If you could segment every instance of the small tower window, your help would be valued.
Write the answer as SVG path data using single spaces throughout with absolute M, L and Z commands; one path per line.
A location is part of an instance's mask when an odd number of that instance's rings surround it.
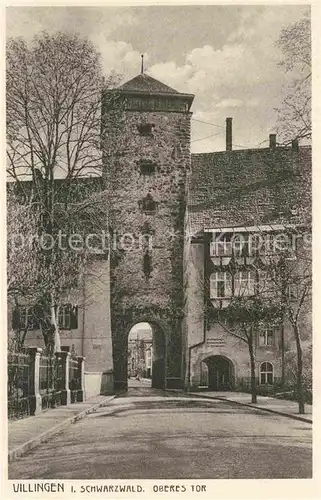
M 143 175 L 151 175 L 155 173 L 155 164 L 150 160 L 141 160 L 139 164 L 140 166 L 140 173 Z
M 149 280 L 151 275 L 152 269 L 152 259 L 150 254 L 148 250 L 146 250 L 146 251 L 143 258 L 143 270 L 146 280 Z
M 153 215 L 156 211 L 156 202 L 155 202 L 150 194 L 148 194 L 144 199 L 139 202 L 141 210 L 147 215 Z
M 153 130 L 155 126 L 154 124 L 150 123 L 145 123 L 137 126 L 138 131 L 141 135 L 146 136 L 154 135 L 153 134 Z

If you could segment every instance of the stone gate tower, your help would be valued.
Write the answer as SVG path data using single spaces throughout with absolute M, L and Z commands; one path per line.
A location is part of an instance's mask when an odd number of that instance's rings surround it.
M 194 95 L 180 93 L 147 75 L 142 73 L 117 89 L 105 93 L 102 115 L 102 142 L 104 158 L 104 175 L 109 207 L 109 222 L 111 238 L 111 314 L 113 345 L 115 388 L 127 388 L 127 348 L 129 331 L 137 322 L 149 322 L 153 330 L 153 387 L 182 387 L 182 323 L 184 303 L 183 276 L 184 222 L 186 194 L 186 177 L 190 167 L 190 126 L 191 114 L 190 109 Z

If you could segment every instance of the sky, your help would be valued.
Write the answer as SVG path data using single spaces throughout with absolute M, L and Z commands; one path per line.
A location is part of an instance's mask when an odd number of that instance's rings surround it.
M 132 327 L 129 333 L 129 340 L 133 340 L 138 338 L 142 340 L 143 339 L 147 340 L 152 339 L 153 335 L 152 329 L 149 323 L 141 322 L 143 323 L 138 323 Z
M 30 40 L 36 32 L 45 30 L 51 33 L 57 31 L 76 32 L 89 38 L 101 53 L 105 76 L 113 70 L 121 74 L 123 83 L 140 72 L 141 59 L 140 54 L 144 54 L 145 72 L 179 91 L 196 94 L 193 106 L 191 148 L 193 153 L 225 150 L 225 117 L 233 117 L 233 149 L 267 146 L 269 134 L 276 132 L 276 108 L 280 106 L 286 85 L 291 77 L 278 64 L 282 55 L 275 43 L 282 29 L 301 18 L 308 6 L 291 5 L 249 6 L 232 5 L 218 6 L 193 6 L 97 7 L 8 7 L 6 15 L 7 36 L 22 36 Z

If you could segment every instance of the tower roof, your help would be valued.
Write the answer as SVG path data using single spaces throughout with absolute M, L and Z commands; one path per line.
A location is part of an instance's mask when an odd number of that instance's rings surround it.
M 142 73 L 120 86 L 117 90 L 122 90 L 132 92 L 139 92 L 158 93 L 179 94 L 179 92 L 172 88 L 159 81 L 144 73 Z

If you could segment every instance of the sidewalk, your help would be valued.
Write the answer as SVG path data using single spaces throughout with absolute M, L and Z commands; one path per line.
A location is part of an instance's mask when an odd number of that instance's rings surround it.
M 202 391 L 198 392 L 188 392 L 189 395 L 209 399 L 213 399 L 227 401 L 254 408 L 281 415 L 302 421 L 312 423 L 312 405 L 305 404 L 305 414 L 301 416 L 298 412 L 298 403 L 293 401 L 289 401 L 275 398 L 257 395 L 257 404 L 251 404 L 251 395 L 247 393 L 237 392 L 221 392 Z M 172 390 L 181 393 L 181 390 Z
M 9 462 L 14 460 L 27 452 L 50 437 L 64 429 L 68 425 L 86 416 L 116 397 L 116 395 L 106 396 L 100 395 L 89 399 L 85 402 L 72 404 L 45 411 L 37 415 L 28 417 L 20 420 L 9 421 L 8 426 L 8 458 Z

